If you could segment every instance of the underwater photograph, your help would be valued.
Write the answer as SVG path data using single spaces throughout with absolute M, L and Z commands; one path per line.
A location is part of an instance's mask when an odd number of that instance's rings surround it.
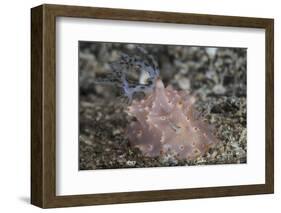
M 79 41 L 79 51 L 78 56 L 79 68 L 79 170 L 134 168 L 228 164 L 240 164 L 247 163 L 247 48 L 189 46 L 177 45 L 116 43 L 88 41 Z

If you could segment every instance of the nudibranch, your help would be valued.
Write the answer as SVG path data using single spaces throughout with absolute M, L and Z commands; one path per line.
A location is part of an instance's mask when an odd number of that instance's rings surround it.
M 122 53 L 120 60 L 115 62 L 111 63 L 111 73 L 105 78 L 97 79 L 96 83 L 106 83 L 113 84 L 118 88 L 120 88 L 125 97 L 127 97 L 129 104 L 127 112 L 137 120 L 129 124 L 126 132 L 131 145 L 140 149 L 145 156 L 153 157 L 164 155 L 171 155 L 181 159 L 192 160 L 205 154 L 209 148 L 218 143 L 217 139 L 213 133 L 212 127 L 201 119 L 199 114 L 194 108 L 195 98 L 191 95 L 184 91 L 178 91 L 169 86 L 165 88 L 163 83 L 159 76 L 160 72 L 157 64 L 153 57 L 147 53 L 145 49 L 137 46 L 141 56 L 132 57 Z M 133 82 L 128 80 L 128 76 L 133 73 L 139 75 L 138 82 Z M 134 94 L 141 93 L 145 94 L 144 98 L 140 100 L 133 100 Z
M 169 86 L 165 88 L 162 81 L 159 78 L 156 82 L 155 91 L 146 98 L 139 101 L 133 101 L 131 105 L 128 108 L 128 113 L 137 119 L 128 126 L 127 132 L 130 143 L 141 150 L 144 155 L 152 157 L 164 155 L 168 154 L 176 157 L 179 159 L 183 159 L 192 160 L 206 153 L 207 150 L 218 142 L 217 138 L 213 134 L 211 126 L 203 121 L 195 110 L 193 106 L 195 98 L 183 91 L 178 91 Z

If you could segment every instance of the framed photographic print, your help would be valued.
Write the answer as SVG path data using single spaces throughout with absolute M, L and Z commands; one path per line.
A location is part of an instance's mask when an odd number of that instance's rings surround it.
M 32 120 L 31 163 L 31 203 L 42 208 L 184 199 L 273 193 L 274 189 L 274 83 L 274 19 L 193 14 L 55 5 L 42 5 L 31 9 L 31 72 Z

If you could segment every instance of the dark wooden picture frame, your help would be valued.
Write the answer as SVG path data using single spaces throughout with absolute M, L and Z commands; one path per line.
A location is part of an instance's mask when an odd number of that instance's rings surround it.
M 274 193 L 274 19 L 240 17 L 178 13 L 146 11 L 119 9 L 84 7 L 56 5 L 42 5 L 31 9 L 31 126 L 31 203 L 37 206 L 45 208 L 90 205 L 123 203 L 156 201 L 212 197 L 246 195 Z M 266 145 L 265 154 L 266 158 L 265 169 L 265 184 L 251 185 L 211 187 L 205 188 L 178 189 L 151 191 L 130 192 L 60 196 L 56 196 L 56 78 L 56 53 L 56 17 L 70 17 L 103 19 L 170 23 L 203 25 L 256 28 L 265 29 L 266 38 L 266 51 L 265 55 L 266 67 L 266 133 L 265 141 Z

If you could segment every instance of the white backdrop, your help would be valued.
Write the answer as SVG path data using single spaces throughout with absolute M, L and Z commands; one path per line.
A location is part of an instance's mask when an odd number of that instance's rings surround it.
M 1 169 L 0 182 L 0 187 L 1 191 L 0 196 L 1 203 L 0 208 L 1 212 L 19 210 L 22 212 L 38 212 L 41 210 L 28 204 L 29 200 L 30 176 L 30 156 L 30 119 L 30 11 L 30 7 L 44 3 L 38 0 L 22 1 L 11 0 L 2 2 L 0 10 L 1 34 L 0 46 L 1 62 L 1 76 L 0 80 L 1 102 L 0 118 L 1 142 L 4 146 L 0 150 Z M 210 0 L 172 0 L 168 1 L 158 0 L 144 0 L 140 1 L 124 0 L 111 0 L 81 1 L 69 0 L 51 1 L 47 3 L 75 4 L 80 5 L 114 7 L 185 12 L 248 16 L 269 17 L 275 17 L 275 71 L 275 89 L 276 93 L 275 97 L 276 109 L 280 109 L 281 97 L 277 91 L 281 91 L 281 87 L 280 62 L 276 60 L 281 57 L 280 41 L 281 19 L 281 15 L 278 9 L 278 1 L 271 0 L 257 1 L 253 5 L 253 1 L 237 0 L 233 1 L 225 0 L 218 1 Z M 242 197 L 220 198 L 190 200 L 149 203 L 115 205 L 91 207 L 87 207 L 50 210 L 52 212 L 63 212 L 67 211 L 72 212 L 121 212 L 123 213 L 135 211 L 157 211 L 168 212 L 180 210 L 201 212 L 205 211 L 228 212 L 244 212 L 264 209 L 270 212 L 277 212 L 277 208 L 280 204 L 281 193 L 280 191 L 281 187 L 278 180 L 280 177 L 281 148 L 278 142 L 281 141 L 281 133 L 280 129 L 281 113 L 276 110 L 275 115 L 276 120 L 275 125 L 275 153 L 276 171 L 275 176 L 276 182 L 274 195 L 243 196 Z

